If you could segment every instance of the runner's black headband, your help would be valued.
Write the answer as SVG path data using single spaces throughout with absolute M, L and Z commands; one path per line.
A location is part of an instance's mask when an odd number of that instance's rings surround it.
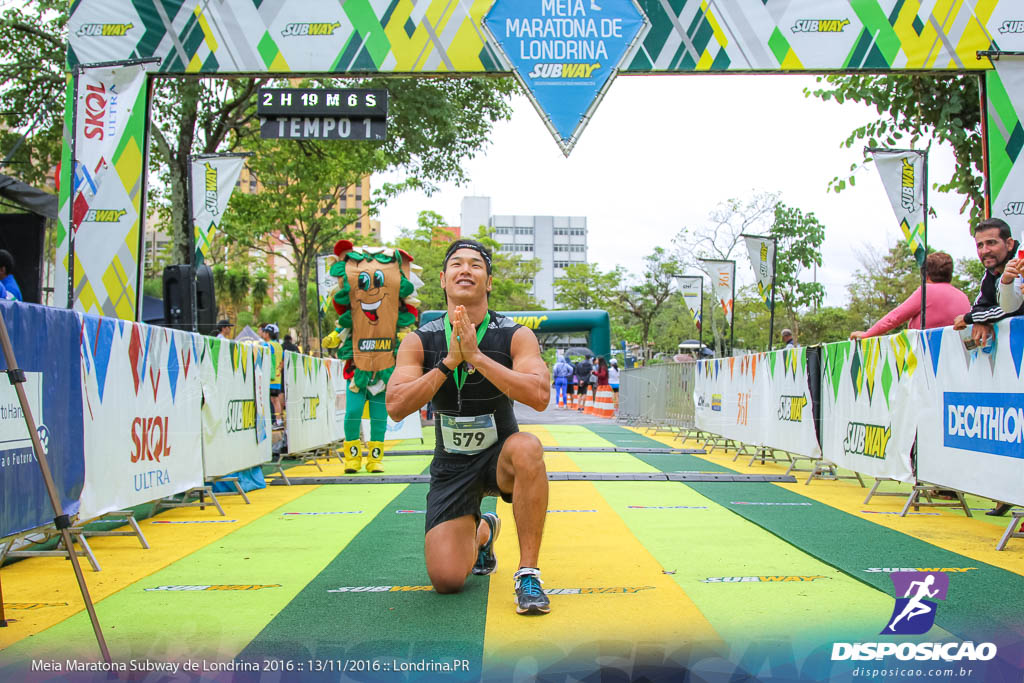
M 458 240 L 449 247 L 445 257 L 442 270 L 446 270 L 448 261 L 455 252 L 460 249 L 467 248 L 474 250 L 480 253 L 485 262 L 488 275 L 491 275 L 492 269 L 492 262 L 491 255 L 483 245 L 475 241 L 465 240 Z

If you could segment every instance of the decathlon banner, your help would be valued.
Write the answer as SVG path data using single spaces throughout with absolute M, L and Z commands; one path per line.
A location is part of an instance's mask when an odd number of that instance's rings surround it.
M 926 224 L 926 171 L 927 157 L 926 153 L 913 150 L 888 150 L 872 149 L 870 152 L 875 162 L 886 193 L 889 199 L 910 252 L 916 259 L 919 266 L 923 266 L 927 241 Z
M 744 235 L 745 242 L 758 287 L 759 296 L 769 309 L 773 308 L 772 293 L 772 287 L 774 275 L 776 240 L 772 238 Z
M 701 330 L 702 318 L 703 286 L 703 277 L 699 276 L 676 276 L 676 281 L 682 296 L 687 307 L 698 330 Z
M 75 76 L 72 164 L 69 159 L 61 186 L 61 225 L 57 237 L 57 266 L 55 276 L 55 301 L 79 311 L 128 320 L 137 319 L 143 207 L 145 203 L 144 167 L 147 115 L 146 65 L 135 65 L 82 68 Z M 69 294 L 69 268 L 72 281 Z
M 951 328 L 928 330 L 922 333 L 927 349 L 918 396 L 914 403 L 919 412 L 918 476 L 921 480 L 1010 503 L 1024 504 L 1024 317 L 1002 320 L 995 326 L 996 342 L 990 353 L 965 349 L 959 334 Z
M 289 453 L 299 453 L 330 444 L 334 439 L 334 386 L 329 377 L 327 368 L 329 360 L 285 351 L 284 384 L 286 400 L 286 431 Z
M 1010 225 L 1015 238 L 1024 244 L 1024 161 L 1021 157 L 1022 146 L 1015 142 L 1014 135 L 1024 120 L 1024 57 L 1011 55 L 1002 55 L 993 62 L 996 70 L 986 72 L 986 103 L 988 123 L 988 153 L 992 196 L 991 215 L 1003 219 Z
M 195 264 L 201 264 L 207 259 L 214 236 L 220 224 L 230 198 L 244 164 L 244 156 L 236 155 L 217 155 L 193 158 L 191 166 L 191 202 L 194 230 Z
M 81 315 L 81 359 L 84 388 L 83 397 L 85 456 L 85 484 L 81 497 L 80 518 L 91 519 L 106 512 L 120 510 L 188 490 L 203 483 L 200 362 L 202 337 L 182 331 L 89 315 Z
M 338 278 L 330 275 L 330 268 L 333 263 L 337 261 L 337 257 L 333 255 L 322 255 L 317 257 L 316 262 L 317 286 L 319 309 L 322 313 L 329 314 L 333 310 L 332 303 L 332 294 L 338 287 Z
M 85 477 L 82 430 L 82 406 L 80 360 L 76 343 L 80 328 L 78 316 L 70 311 L 4 300 L 0 306 L 11 340 L 18 367 L 25 371 L 26 381 L 23 385 L 37 430 L 51 471 L 62 512 L 71 515 L 78 511 L 78 500 Z M 0 538 L 51 523 L 55 515 L 40 470 L 14 385 L 5 376 L 0 381 Z M 0 370 L 12 367 L 0 353 Z
M 733 315 L 735 279 L 735 261 L 706 260 L 702 259 L 711 280 L 712 291 L 725 314 L 727 322 L 731 324 Z
M 822 355 L 821 420 L 821 444 L 823 459 L 863 474 L 909 482 L 913 481 L 910 454 L 917 429 L 914 401 L 915 383 L 919 380 L 924 360 L 921 356 L 919 332 L 911 330 L 896 335 L 825 344 Z
M 202 343 L 200 363 L 203 401 L 202 412 L 203 457 L 205 479 L 236 472 L 271 460 L 271 446 L 265 422 L 268 411 L 258 409 L 257 385 L 254 377 L 255 369 L 254 351 L 252 345 L 210 337 L 200 337 Z M 259 426 L 260 417 L 264 420 L 261 440 Z

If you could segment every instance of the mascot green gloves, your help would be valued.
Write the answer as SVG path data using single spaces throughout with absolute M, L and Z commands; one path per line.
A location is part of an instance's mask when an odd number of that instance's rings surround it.
M 346 473 L 357 473 L 362 467 L 360 428 L 365 405 L 369 403 L 370 429 L 366 467 L 367 472 L 382 472 L 383 444 L 387 423 L 385 396 L 386 385 L 395 367 L 395 358 L 400 341 L 416 324 L 420 302 L 414 296 L 420 282 L 411 256 L 402 250 L 384 247 L 354 247 L 352 241 L 340 240 L 333 249 L 337 259 L 330 267 L 330 275 L 338 278 L 338 287 L 331 298 L 338 315 L 337 330 L 323 340 L 324 349 L 337 349 L 337 357 L 345 361 L 344 376 L 348 381 L 344 425 L 345 440 L 342 454 Z

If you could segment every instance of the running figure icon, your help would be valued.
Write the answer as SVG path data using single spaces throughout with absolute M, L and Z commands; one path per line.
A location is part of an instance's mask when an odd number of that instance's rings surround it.
M 904 618 L 908 621 L 915 617 L 931 613 L 934 607 L 921 601 L 925 598 L 935 598 L 940 592 L 937 588 L 933 591 L 929 589 L 935 582 L 935 576 L 929 573 L 924 580 L 911 582 L 904 596 L 909 599 L 901 613 L 888 625 L 887 630 L 896 632 L 895 625 Z M 910 595 L 916 588 L 916 595 Z

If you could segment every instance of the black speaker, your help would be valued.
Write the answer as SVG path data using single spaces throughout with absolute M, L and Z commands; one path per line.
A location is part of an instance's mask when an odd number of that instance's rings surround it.
M 15 262 L 13 273 L 21 291 L 24 302 L 42 303 L 44 237 L 46 218 L 32 213 L 0 214 L 0 248 L 10 252 Z M 54 302 L 58 306 L 64 306 L 67 302 Z
M 191 284 L 194 271 L 196 284 L 196 300 L 195 313 L 199 333 L 206 334 L 214 332 L 216 328 L 217 307 L 215 297 L 212 271 L 209 266 L 203 265 L 194 270 L 190 265 L 180 264 L 165 267 L 163 274 L 163 294 L 164 318 L 168 327 L 192 331 L 194 317 Z

